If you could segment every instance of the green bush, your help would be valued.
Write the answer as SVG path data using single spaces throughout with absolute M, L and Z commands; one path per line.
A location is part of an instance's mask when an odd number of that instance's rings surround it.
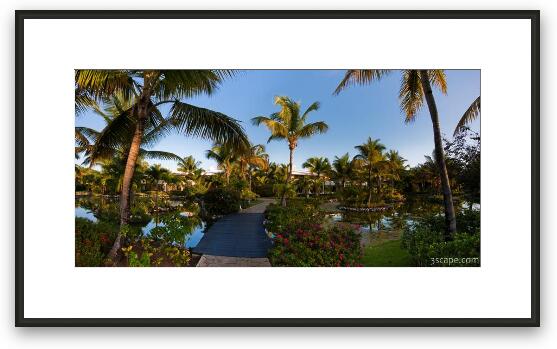
M 247 188 L 245 188 L 241 190 L 240 194 L 241 200 L 245 202 L 249 202 L 254 200 L 257 198 L 257 194 Z
M 225 187 L 217 187 L 209 189 L 204 196 L 204 202 L 206 211 L 210 215 L 222 215 L 239 212 L 241 201 L 241 196 L 240 192 L 234 189 Z
M 458 232 L 450 240 L 446 240 L 444 236 L 444 217 L 440 215 L 429 216 L 420 221 L 406 227 L 402 235 L 401 242 L 401 247 L 408 251 L 415 265 L 420 266 L 480 266 L 480 215 L 479 211 L 468 210 L 456 215 Z
M 254 185 L 254 187 L 253 191 L 258 195 L 261 197 L 274 197 L 273 184 L 269 184 L 258 185 Z
M 132 224 L 147 224 L 152 218 L 148 211 L 147 212 L 147 207 L 144 205 L 139 205 L 131 208 L 130 213 L 130 218 L 129 222 Z
M 286 207 L 283 207 L 279 204 L 270 204 L 265 212 L 266 224 L 266 228 L 273 233 L 277 233 L 291 227 L 301 226 L 313 223 L 318 224 L 322 223 L 324 219 L 324 214 L 318 210 L 316 201 L 309 199 L 289 199 Z

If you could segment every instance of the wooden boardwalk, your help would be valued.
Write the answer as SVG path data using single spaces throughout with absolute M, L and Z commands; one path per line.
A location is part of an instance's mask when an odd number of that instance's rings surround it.
M 250 258 L 260 258 L 267 257 L 267 253 L 272 244 L 271 240 L 266 234 L 263 225 L 264 216 L 263 214 L 267 206 L 275 200 L 272 199 L 261 199 L 263 202 L 248 208 L 238 213 L 225 216 L 213 224 L 208 230 L 195 248 L 193 248 L 193 253 L 215 256 L 239 257 Z

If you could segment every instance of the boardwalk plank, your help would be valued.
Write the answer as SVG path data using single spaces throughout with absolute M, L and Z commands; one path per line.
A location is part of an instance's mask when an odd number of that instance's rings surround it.
M 263 225 L 264 218 L 263 213 L 268 204 L 274 201 L 271 199 L 262 199 L 262 203 L 255 205 L 236 214 L 227 215 L 216 222 L 210 227 L 198 244 L 193 250 L 194 253 L 218 256 L 256 258 L 266 257 L 269 249 L 272 245 L 271 239 L 266 234 Z

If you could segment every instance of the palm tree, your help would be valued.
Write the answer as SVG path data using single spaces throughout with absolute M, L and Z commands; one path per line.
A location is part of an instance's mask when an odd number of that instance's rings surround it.
M 436 156 L 439 166 L 438 170 L 440 175 L 442 185 L 444 200 L 445 222 L 446 227 L 445 232 L 446 238 L 451 238 L 456 231 L 456 221 L 451 189 L 446 165 L 441 133 L 438 111 L 432 90 L 432 84 L 445 94 L 447 90 L 446 77 L 443 70 L 402 70 L 402 81 L 399 93 L 399 97 L 402 108 L 406 115 L 405 122 L 410 122 L 414 120 L 417 113 L 421 108 L 425 99 L 431 117 L 433 129 Z M 354 84 L 363 85 L 370 84 L 392 71 L 390 70 L 348 70 L 333 94 L 337 94 L 347 87 Z
M 316 194 L 319 194 L 318 189 L 321 179 L 321 175 L 331 172 L 331 167 L 330 163 L 328 159 L 323 157 L 312 157 L 302 164 L 302 167 L 310 170 L 311 173 L 316 175 L 317 179 L 315 183 L 316 185 Z M 322 185 L 324 186 L 324 181 Z M 323 191 L 324 193 L 324 187 Z
M 406 161 L 397 151 L 393 150 L 389 150 L 385 155 L 385 156 L 389 170 L 391 173 L 391 178 L 394 182 L 394 180 L 399 180 L 400 178 L 401 171 L 405 169 L 406 167 L 405 163 Z
M 377 181 L 377 194 L 380 195 L 381 178 L 380 173 L 384 160 L 383 150 L 385 150 L 385 146 L 379 142 L 379 139 L 375 140 L 369 137 L 366 143 L 359 145 L 354 148 L 359 152 L 353 159 L 362 163 L 363 167 L 365 167 L 367 175 L 368 196 L 367 203 L 368 207 L 371 206 L 372 196 L 372 180 L 375 174 Z
M 156 164 L 149 167 L 145 172 L 146 177 L 148 178 L 150 182 L 155 188 L 155 211 L 159 212 L 158 211 L 158 197 L 159 187 L 162 181 L 167 180 L 170 173 L 169 169 L 163 168 L 160 164 Z
M 269 157 L 265 150 L 265 146 L 260 144 L 256 145 L 251 145 L 249 146 L 239 152 L 238 162 L 240 169 L 240 175 L 244 180 L 247 172 L 249 182 L 249 186 L 250 192 L 252 187 L 252 173 L 254 169 L 267 170 L 269 163 L 268 161 Z
M 354 167 L 352 162 L 348 153 L 346 153 L 341 157 L 335 156 L 332 166 L 333 176 L 339 185 L 341 189 L 344 189 L 346 181 L 351 179 L 354 173 Z
M 123 111 L 111 124 L 111 132 L 104 133 L 98 140 L 100 144 L 110 145 L 114 140 L 131 138 L 124 175 L 120 200 L 120 226 L 125 226 L 129 223 L 130 211 L 130 190 L 136 164 L 147 125 L 154 123 L 158 125 L 162 124 L 164 129 L 172 128 L 188 136 L 194 136 L 222 142 L 229 142 L 237 146 L 243 146 L 248 140 L 238 121 L 220 113 L 186 103 L 180 100 L 204 93 L 211 94 L 225 78 L 233 75 L 233 71 L 225 70 L 75 70 L 75 90 L 83 91 L 94 100 L 98 101 L 120 93 L 127 100 L 133 100 L 133 106 Z M 121 230 L 109 254 L 109 259 L 113 260 L 120 248 Z M 159 108 L 163 104 L 171 105 L 166 119 Z
M 219 169 L 223 170 L 227 186 L 230 183 L 230 177 L 232 173 L 233 167 L 238 159 L 238 152 L 228 143 L 215 143 L 211 149 L 206 151 L 206 158 L 216 161 Z
M 185 157 L 178 162 L 177 171 L 181 172 L 187 175 L 191 174 L 196 172 L 201 165 L 201 162 L 196 160 L 195 159 L 192 155 Z
M 466 126 L 478 117 L 481 111 L 480 107 L 481 99 L 479 95 L 472 103 L 468 108 L 459 121 L 454 131 L 453 136 L 455 136 L 466 128 Z
M 293 164 L 293 153 L 300 139 L 308 138 L 316 134 L 320 134 L 324 133 L 328 130 L 328 126 L 325 122 L 321 121 L 310 123 L 306 123 L 308 115 L 313 111 L 319 110 L 319 102 L 313 102 L 302 114 L 300 103 L 293 102 L 289 97 L 281 96 L 276 96 L 274 103 L 280 106 L 281 110 L 268 116 L 259 116 L 252 118 L 252 123 L 258 126 L 263 123 L 270 131 L 271 135 L 267 141 L 284 139 L 288 142 L 290 154 L 289 158 L 288 173 L 285 184 L 288 185 L 292 176 Z M 286 196 L 282 194 L 281 202 L 282 206 L 286 206 Z
M 308 199 L 311 188 L 314 187 L 314 181 L 308 176 L 302 176 L 296 180 L 296 187 L 302 192 L 300 193 L 304 194 Z
M 423 177 L 429 182 L 431 187 L 434 192 L 438 193 L 440 188 L 440 181 L 438 175 L 438 164 L 435 158 L 435 153 L 433 153 L 431 157 L 427 155 L 423 157 L 425 157 L 425 162 L 420 165 L 421 172 Z

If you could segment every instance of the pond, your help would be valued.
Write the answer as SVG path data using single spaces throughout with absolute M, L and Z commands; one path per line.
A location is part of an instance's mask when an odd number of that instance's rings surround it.
M 386 210 L 377 212 L 364 212 L 342 211 L 327 214 L 330 221 L 334 223 L 341 222 L 358 225 L 361 236 L 362 245 L 372 245 L 377 242 L 382 241 L 399 239 L 405 226 L 411 226 L 422 217 L 439 214 L 443 214 L 444 208 L 442 202 L 434 201 L 419 197 L 409 197 L 406 202 L 394 205 Z M 473 210 L 480 211 L 480 203 L 470 203 L 466 201 L 455 201 L 455 209 L 466 210 Z
M 195 248 L 204 235 L 206 224 L 198 215 L 198 208 L 196 204 L 190 202 L 178 200 L 168 200 L 159 199 L 158 206 L 149 198 L 142 197 L 134 200 L 131 210 L 132 220 L 130 224 L 135 234 L 140 234 L 144 236 L 164 234 L 173 241 L 188 248 Z M 93 222 L 105 222 L 111 224 L 118 225 L 119 207 L 118 198 L 112 198 L 97 196 L 87 196 L 85 197 L 76 197 L 75 208 L 75 217 L 85 218 Z M 174 208 L 169 212 L 158 212 L 157 207 L 165 208 Z

